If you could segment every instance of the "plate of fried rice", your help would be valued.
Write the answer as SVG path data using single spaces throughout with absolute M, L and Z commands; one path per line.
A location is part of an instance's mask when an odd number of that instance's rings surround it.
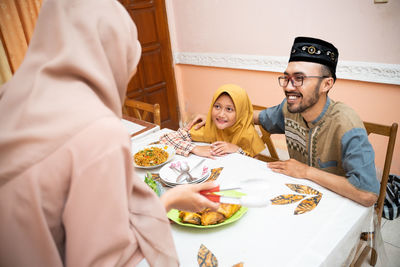
M 175 155 L 175 151 L 173 147 L 163 144 L 156 144 L 152 145 L 147 145 L 140 148 L 135 152 L 134 151 L 133 162 L 135 167 L 148 169 L 160 167 L 173 159 Z

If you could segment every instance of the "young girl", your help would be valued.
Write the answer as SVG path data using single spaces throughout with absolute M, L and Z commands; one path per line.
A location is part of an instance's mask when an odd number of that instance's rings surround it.
M 236 152 L 254 157 L 266 147 L 254 127 L 253 118 L 253 110 L 252 105 L 245 90 L 238 86 L 233 84 L 228 84 L 220 87 L 214 94 L 210 109 L 207 115 L 205 126 L 197 130 L 193 126 L 192 129 L 182 128 L 175 132 L 167 133 L 160 138 L 160 142 L 171 145 L 176 149 L 177 154 L 187 156 L 191 153 L 201 156 L 210 158 Z M 195 145 L 192 141 L 198 142 L 211 143 L 211 145 Z

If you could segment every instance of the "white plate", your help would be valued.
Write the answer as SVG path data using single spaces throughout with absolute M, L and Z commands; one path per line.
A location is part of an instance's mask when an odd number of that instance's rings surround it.
M 201 183 L 205 181 L 206 181 L 210 174 L 210 170 L 204 177 L 194 180 L 196 181 L 187 182 L 186 180 L 178 183 L 174 182 L 168 182 L 162 179 L 160 175 L 160 177 L 162 181 L 166 186 L 171 187 L 178 186 L 176 185 L 191 184 Z
M 172 164 L 176 164 L 178 165 L 185 161 L 187 162 L 190 168 L 189 173 L 194 177 L 198 178 L 199 179 L 192 182 L 190 183 L 200 183 L 206 180 L 211 173 L 211 169 L 209 165 L 208 167 L 207 161 L 204 162 L 193 170 L 192 171 L 192 167 L 196 166 L 197 164 L 201 159 L 202 158 L 195 160 L 188 161 L 190 160 L 184 160 L 174 161 L 167 164 L 163 166 L 160 170 L 159 174 L 162 181 L 166 184 L 170 186 L 173 186 L 181 184 L 187 184 L 188 182 L 187 181 L 183 181 L 179 183 L 175 182 L 180 173 L 177 171 L 172 169 L 171 166 Z
M 166 180 L 161 179 L 164 184 L 169 187 L 173 187 L 178 185 L 187 184 L 188 182 L 187 181 L 183 181 L 179 183 L 171 183 L 164 181 Z M 202 182 L 206 181 L 210 174 L 210 172 L 203 177 L 194 181 L 190 182 L 189 183 L 190 184 L 202 183 Z
M 136 149 L 136 151 L 133 151 L 133 162 L 134 166 L 138 168 L 149 169 L 156 168 L 161 166 L 167 163 L 172 160 L 175 156 L 175 150 L 173 147 L 163 144 L 156 144 L 152 145 L 148 145 L 142 146 Z M 151 147 L 156 147 L 162 149 L 168 153 L 168 157 L 166 161 L 160 164 L 152 166 L 143 166 L 137 165 L 134 159 L 134 155 L 139 152 L 146 149 L 153 148 Z

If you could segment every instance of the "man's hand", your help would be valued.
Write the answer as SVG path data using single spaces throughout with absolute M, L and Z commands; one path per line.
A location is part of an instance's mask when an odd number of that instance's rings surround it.
M 238 146 L 231 143 L 226 142 L 222 141 L 217 141 L 211 144 L 212 151 L 212 155 L 217 156 L 221 156 L 232 153 L 235 153 L 239 148 Z
M 193 129 L 197 130 L 205 125 L 206 119 L 206 115 L 202 114 L 197 114 L 192 121 L 188 123 L 185 127 L 185 129 L 190 130 L 195 124 L 195 128 Z
M 259 115 L 261 112 L 261 110 L 254 110 L 253 113 L 253 121 L 255 125 L 259 125 L 260 124 L 259 119 Z
M 205 146 L 195 146 L 195 148 L 190 152 L 192 153 L 199 156 L 203 157 L 207 157 L 213 159 L 214 159 L 212 150 L 212 146 L 211 145 L 207 145 Z
M 350 199 L 364 206 L 368 207 L 373 205 L 377 200 L 378 196 L 373 193 L 364 191 L 357 188 L 349 182 L 347 178 L 345 177 L 330 173 L 304 164 L 297 161 L 293 159 L 289 159 L 291 160 L 272 162 L 268 163 L 268 167 L 270 167 L 273 171 L 294 177 L 299 178 L 307 179 L 316 183 L 324 187 L 329 189 L 334 192 Z
M 283 161 L 269 162 L 268 165 L 269 168 L 274 171 L 280 173 L 297 178 L 307 178 L 307 171 L 309 167 L 309 166 L 298 161 L 294 159 L 288 159 L 290 160 Z

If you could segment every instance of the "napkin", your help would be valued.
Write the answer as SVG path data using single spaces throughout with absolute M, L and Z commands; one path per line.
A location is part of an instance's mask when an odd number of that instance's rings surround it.
M 302 195 L 294 194 L 290 194 L 280 195 L 272 199 L 271 200 L 272 205 L 282 205 L 294 203 L 302 200 L 298 205 L 294 211 L 294 215 L 303 214 L 312 210 L 318 205 L 322 197 L 322 193 L 316 190 L 311 187 L 305 185 L 295 184 L 286 184 L 290 189 Z

